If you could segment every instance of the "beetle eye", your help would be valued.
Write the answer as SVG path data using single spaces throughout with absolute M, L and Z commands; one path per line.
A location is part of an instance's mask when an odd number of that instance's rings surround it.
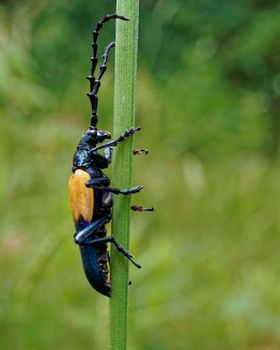
M 97 133 L 95 129 L 88 129 L 86 133 L 86 134 L 90 136 L 95 137 Z

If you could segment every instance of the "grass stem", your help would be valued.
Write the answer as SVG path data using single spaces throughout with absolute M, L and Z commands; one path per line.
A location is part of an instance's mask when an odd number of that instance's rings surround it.
M 114 107 L 114 137 L 117 137 L 127 129 L 134 125 L 135 117 L 135 98 L 138 34 L 139 0 L 117 0 L 117 9 L 116 13 L 127 16 L 130 22 L 116 21 L 116 42 L 115 65 L 115 84 Z M 113 291 L 110 303 L 110 329 L 109 350 L 125 350 L 127 343 L 127 321 L 128 299 L 128 260 L 112 246 L 111 261 L 111 279 Z M 131 188 L 132 157 L 133 137 L 129 137 L 128 139 L 121 143 L 115 151 L 114 156 L 112 175 L 113 181 L 113 186 L 121 188 Z M 130 210 L 130 196 L 123 196 L 115 196 L 114 201 L 112 227 L 112 231 L 117 241 L 122 244 L 125 248 L 129 248 Z

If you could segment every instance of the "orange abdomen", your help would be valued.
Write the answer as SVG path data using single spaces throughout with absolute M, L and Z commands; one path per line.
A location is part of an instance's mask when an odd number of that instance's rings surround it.
M 90 175 L 85 171 L 81 169 L 77 169 L 69 178 L 69 184 L 70 204 L 72 212 L 73 219 L 76 225 L 80 222 L 88 223 L 92 222 L 93 218 L 94 204 L 94 189 L 86 187 L 86 182 L 90 179 Z

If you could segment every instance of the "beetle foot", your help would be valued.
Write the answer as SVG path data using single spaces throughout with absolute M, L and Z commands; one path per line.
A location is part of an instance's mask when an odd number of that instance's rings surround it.
M 121 135 L 119 137 L 117 140 L 117 142 L 120 142 L 124 140 L 128 137 L 132 135 L 136 132 L 142 129 L 139 127 L 132 127 L 128 129 Z
M 142 266 L 142 265 L 135 262 L 134 260 L 134 256 L 121 245 L 117 242 L 116 241 L 112 235 L 110 238 L 111 241 L 119 251 L 133 263 L 136 267 L 140 269 Z
M 131 210 L 136 211 L 142 212 L 145 211 L 153 212 L 154 210 L 154 208 L 153 207 L 147 208 L 146 208 L 142 205 L 132 205 L 131 208 Z
M 138 155 L 142 154 L 146 155 L 150 152 L 146 149 L 135 148 L 133 151 L 133 155 Z
M 137 193 L 141 191 L 144 187 L 144 185 L 140 185 L 135 187 L 134 187 L 129 190 L 129 193 L 133 193 L 131 194 L 136 193 Z

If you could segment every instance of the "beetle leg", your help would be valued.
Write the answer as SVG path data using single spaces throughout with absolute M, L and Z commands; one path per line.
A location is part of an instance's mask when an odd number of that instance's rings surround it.
M 102 178 L 91 178 L 91 179 L 87 181 L 86 186 L 87 187 L 94 187 L 99 185 L 103 186 L 105 185 L 109 185 L 109 181 L 108 178 L 100 177 Z
M 75 243 L 80 245 L 87 244 L 87 242 L 85 242 L 88 237 L 98 226 L 106 224 L 109 221 L 107 217 L 103 217 L 93 222 L 82 230 L 74 234 L 74 239 Z
M 113 236 L 105 236 L 107 237 L 103 237 L 91 240 L 86 242 L 85 244 L 97 245 L 101 243 L 105 243 L 109 242 L 115 245 L 116 248 L 126 257 L 138 268 L 140 269 L 142 266 L 142 265 L 135 262 L 134 260 L 134 256 L 127 251 L 122 245 L 117 242 Z
M 90 150 L 90 153 L 93 153 L 100 149 L 108 147 L 114 147 L 118 145 L 118 143 L 124 140 L 128 137 L 132 135 L 136 132 L 142 129 L 139 127 L 132 127 L 128 129 L 124 131 L 124 133 L 120 135 L 118 139 L 114 140 L 112 140 L 106 143 L 95 147 Z
M 150 152 L 146 149 L 135 148 L 133 151 L 133 155 L 138 155 L 142 154 L 146 155 Z
M 128 137 L 132 135 L 136 132 L 141 130 L 141 128 L 139 127 L 132 127 L 128 129 L 123 132 L 123 134 L 121 134 L 117 140 L 119 142 L 123 141 L 124 140 Z
M 112 158 L 112 154 L 113 148 L 111 147 L 106 147 L 104 150 L 104 157 L 107 161 L 108 166 L 111 162 Z
M 108 148 L 108 147 L 110 148 L 118 145 L 118 141 L 116 140 L 112 140 L 104 144 L 97 146 L 93 148 L 89 151 L 90 153 L 91 154 L 96 153 L 97 150 L 104 148 Z
M 130 189 L 124 189 L 114 188 L 102 186 L 91 185 L 90 187 L 97 189 L 102 190 L 108 191 L 114 194 L 120 194 L 127 195 L 137 193 L 141 191 L 143 189 L 144 185 L 140 185 L 132 188 Z
M 148 211 L 153 212 L 154 210 L 154 208 L 153 207 L 147 208 L 146 208 L 142 205 L 132 205 L 131 208 L 131 210 L 136 211 L 142 212 L 144 211 Z
M 137 263 L 133 260 L 134 256 L 129 253 L 124 247 L 117 242 L 116 241 L 113 236 L 111 236 L 107 238 L 111 238 L 111 243 L 113 243 L 118 250 L 125 256 L 139 269 L 143 266 L 142 265 Z

